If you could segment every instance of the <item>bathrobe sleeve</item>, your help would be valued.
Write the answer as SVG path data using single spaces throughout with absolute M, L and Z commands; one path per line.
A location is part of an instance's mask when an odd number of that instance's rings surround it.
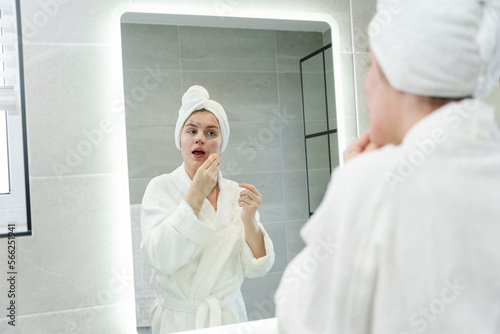
M 241 255 L 241 258 L 245 275 L 247 277 L 252 278 L 262 276 L 266 274 L 270 269 L 274 263 L 275 257 L 274 249 L 273 244 L 267 232 L 264 228 L 259 219 L 260 218 L 258 212 L 257 213 L 258 225 L 263 236 L 265 245 L 266 255 L 258 259 L 256 259 L 246 241 L 243 242 L 243 247 Z
M 151 181 L 146 190 L 142 205 L 141 226 L 143 237 L 141 249 L 146 262 L 157 271 L 165 275 L 171 274 L 188 263 L 201 252 L 215 230 L 214 228 L 198 220 L 191 207 L 186 201 L 177 199 L 179 193 L 176 188 L 166 189 L 168 183 L 160 182 L 160 178 L 156 178 Z

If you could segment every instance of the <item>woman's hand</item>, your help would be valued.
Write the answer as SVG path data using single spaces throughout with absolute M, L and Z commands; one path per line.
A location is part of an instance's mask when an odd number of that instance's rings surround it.
M 240 187 L 245 188 L 240 194 L 238 201 L 239 206 L 243 208 L 241 216 L 242 221 L 246 224 L 250 224 L 257 221 L 255 215 L 259 206 L 261 202 L 262 196 L 255 186 L 251 184 L 241 183 L 243 184 L 239 184 Z
M 202 194 L 203 198 L 207 197 L 217 183 L 218 174 L 220 163 L 220 158 L 217 153 L 212 153 L 207 159 L 198 169 L 195 174 L 191 187 L 197 190 Z
M 369 136 L 370 130 L 368 130 L 363 133 L 352 143 L 347 147 L 343 154 L 344 163 L 358 155 L 366 151 L 377 149 L 379 147 L 371 141 Z
M 265 245 L 263 236 L 257 223 L 256 214 L 258 208 L 261 202 L 262 196 L 258 190 L 251 184 L 242 183 L 238 185 L 244 189 L 240 194 L 238 201 L 239 206 L 243 208 L 241 216 L 244 225 L 245 239 L 255 258 L 257 259 L 266 255 Z
M 192 208 L 197 217 L 205 199 L 216 185 L 217 184 L 218 174 L 220 163 L 220 158 L 217 153 L 212 153 L 207 159 L 198 169 L 196 172 L 190 187 L 184 199 Z

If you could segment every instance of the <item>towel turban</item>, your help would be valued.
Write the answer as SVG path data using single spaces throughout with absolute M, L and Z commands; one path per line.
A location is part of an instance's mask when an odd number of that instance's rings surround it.
M 203 109 L 212 113 L 217 119 L 219 124 L 222 142 L 221 147 L 221 152 L 223 152 L 227 146 L 230 132 L 229 125 L 225 111 L 221 105 L 217 102 L 209 99 L 209 93 L 204 87 L 195 85 L 189 88 L 182 97 L 182 105 L 180 109 L 175 129 L 175 142 L 176 146 L 180 151 L 180 135 L 185 122 L 193 112 Z
M 397 90 L 423 96 L 452 98 L 471 96 L 480 98 L 488 95 L 494 85 L 498 83 L 500 76 L 500 0 L 377 0 L 377 12 L 369 24 L 369 35 L 370 47 L 389 83 Z

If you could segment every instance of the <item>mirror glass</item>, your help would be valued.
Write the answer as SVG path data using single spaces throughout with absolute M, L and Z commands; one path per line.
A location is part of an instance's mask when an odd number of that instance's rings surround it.
M 220 103 L 227 113 L 231 132 L 227 149 L 221 156 L 221 171 L 227 179 L 254 184 L 264 196 L 259 210 L 261 221 L 273 241 L 276 255 L 275 263 L 268 274 L 259 278 L 244 280 L 242 291 L 249 320 L 257 320 L 274 316 L 274 294 L 286 265 L 304 247 L 298 232 L 308 218 L 304 128 L 301 96 L 300 59 L 325 45 L 324 38 L 330 33 L 327 23 L 317 23 L 304 30 L 299 22 L 295 27 L 275 29 L 265 20 L 257 21 L 250 28 L 248 19 L 241 19 L 245 28 L 240 27 L 236 18 L 231 27 L 219 26 L 228 22 L 216 17 L 210 26 L 202 19 L 193 18 L 182 23 L 174 22 L 168 18 L 162 21 L 156 16 L 154 21 L 127 14 L 122 15 L 121 29 L 129 182 L 133 241 L 137 315 L 137 322 L 140 333 L 149 331 L 149 311 L 157 292 L 148 285 L 151 269 L 143 262 L 139 249 L 141 240 L 140 221 L 141 202 L 146 186 L 153 177 L 171 172 L 183 162 L 174 142 L 174 130 L 182 95 L 192 85 L 202 85 L 209 91 L 210 98 Z

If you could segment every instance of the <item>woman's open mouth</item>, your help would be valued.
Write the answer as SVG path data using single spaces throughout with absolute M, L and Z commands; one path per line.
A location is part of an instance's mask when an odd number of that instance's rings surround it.
M 192 155 L 196 158 L 201 158 L 207 153 L 202 149 L 194 149 L 196 150 L 192 151 Z

